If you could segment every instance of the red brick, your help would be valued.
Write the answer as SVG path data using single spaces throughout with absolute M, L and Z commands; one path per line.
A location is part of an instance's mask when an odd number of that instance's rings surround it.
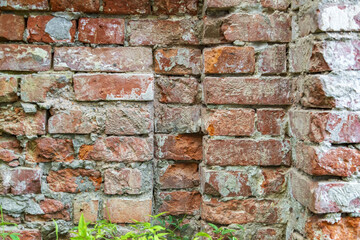
M 233 139 L 219 140 L 207 139 L 204 149 L 204 157 L 206 165 L 234 166 L 239 165 L 250 165 L 267 166 L 290 165 L 290 145 L 289 141 L 281 141 L 273 139 L 267 140 L 257 140 Z
M 21 80 L 21 100 L 25 102 L 45 102 L 49 97 L 62 96 L 66 97 L 65 93 L 69 93 L 69 89 L 72 82 L 72 78 L 71 74 L 66 73 L 62 74 L 61 73 L 57 74 L 48 74 L 42 73 L 40 74 L 24 75 Z
M 287 172 L 286 169 L 262 169 L 261 173 L 263 181 L 262 180 L 261 186 L 260 195 L 264 195 L 266 196 L 271 194 L 275 194 L 283 192 L 286 188 L 286 176 Z
M 155 132 L 160 133 L 168 133 L 172 132 L 183 133 L 195 133 L 199 132 L 200 128 L 200 123 L 201 119 L 200 115 L 200 107 L 195 105 L 193 106 L 174 106 L 162 104 L 158 104 L 155 108 Z
M 41 183 L 42 171 L 43 170 L 39 169 L 17 168 L 17 169 L 6 171 L 2 173 L 3 181 L 2 186 L 3 184 L 3 190 L 5 190 L 5 193 L 9 193 L 15 195 L 33 194 L 37 194 L 41 193 Z
M 255 52 L 253 47 L 239 47 L 223 46 L 212 48 L 205 48 L 204 53 L 205 73 L 208 74 L 236 73 L 253 73 L 255 69 Z
M 100 4 L 100 0 L 50 0 L 51 10 L 54 11 L 64 11 L 79 12 L 94 13 L 99 12 Z
M 104 186 L 104 194 L 118 194 L 120 195 L 125 193 L 128 194 L 137 194 L 141 193 L 142 181 L 142 176 L 141 172 L 137 169 L 124 168 L 120 170 L 111 169 L 107 169 L 104 173 L 104 179 L 105 177 Z
M 201 216 L 203 220 L 218 224 L 226 225 L 233 224 L 257 223 L 261 223 L 270 224 L 279 223 L 283 222 L 281 215 L 281 211 L 282 209 L 278 206 L 278 202 L 275 200 L 257 200 L 253 199 L 237 200 L 232 200 L 225 202 L 221 202 L 215 199 L 208 200 L 210 201 L 203 200 L 201 208 L 202 209 Z
M 259 58 L 259 69 L 261 73 L 266 74 L 271 74 L 286 73 L 287 70 L 286 67 L 287 58 L 286 53 L 286 45 L 272 45 L 264 50 L 260 55 Z
M 158 212 L 166 212 L 170 215 L 182 215 L 184 214 L 189 215 L 195 215 L 200 212 L 201 196 L 199 192 L 195 191 L 190 192 L 184 191 L 177 191 L 173 192 L 162 192 L 159 194 L 160 202 L 161 202 Z
M 199 179 L 198 164 L 194 163 L 176 163 L 178 164 L 173 164 L 166 166 L 164 170 L 161 170 L 159 180 L 161 189 L 173 189 L 190 188 L 195 187 L 199 185 Z
M 79 36 L 78 34 L 79 41 L 86 43 L 103 44 L 124 44 L 125 32 L 125 23 L 124 19 L 108 18 L 81 18 L 79 21 Z
M 40 135 L 45 134 L 46 111 L 38 111 L 34 114 L 26 114 L 22 108 L 18 107 L 7 106 L 0 108 L 0 119 L 2 119 L 2 123 L 0 125 L 0 133 L 4 132 L 13 135 Z
M 241 0 L 208 0 L 207 3 L 207 7 L 210 8 L 227 8 L 234 7 L 238 5 L 239 5 L 245 1 Z
M 71 162 L 74 158 L 74 147 L 71 139 L 59 139 L 47 137 L 39 138 L 28 142 L 26 148 L 27 153 L 26 154 L 26 160 L 32 162 Z
M 1 161 L 10 162 L 16 160 L 18 160 L 22 151 L 22 149 L 18 140 L 14 138 L 10 138 L 0 137 L 0 159 Z
M 49 9 L 48 2 L 47 0 L 5 0 L 1 2 L 0 9 L 9 10 L 47 10 Z
M 31 16 L 28 18 L 27 25 L 28 34 L 27 39 L 30 42 L 44 42 L 48 43 L 59 42 L 74 42 L 75 38 L 76 28 L 76 21 L 74 20 L 71 21 L 64 18 L 42 15 L 37 16 Z
M 282 109 L 258 109 L 257 112 L 257 128 L 259 132 L 264 135 L 274 135 L 272 136 L 280 135 L 284 126 L 285 126 L 285 118 L 286 112 Z
M 276 10 L 285 10 L 289 7 L 290 1 L 288 0 L 260 0 L 262 7 L 266 8 L 270 8 Z
M 152 64 L 152 52 L 150 48 L 132 47 L 102 47 L 98 48 L 82 47 L 55 47 L 54 62 L 54 69 L 57 70 L 90 71 L 115 72 L 147 71 L 149 71 Z
M 120 107 L 108 109 L 106 121 L 105 126 L 105 133 L 111 135 L 122 135 L 149 134 L 152 130 L 152 109 L 150 109 L 150 104 L 145 106 L 135 107 Z
M 288 14 L 282 13 L 277 12 L 272 14 L 246 14 L 238 13 L 232 14 L 228 17 L 226 21 L 221 27 L 221 29 L 224 35 L 226 40 L 233 41 L 237 40 L 242 41 L 254 41 L 283 42 L 290 42 L 291 38 L 291 19 Z
M 357 212 L 360 208 L 360 203 L 358 199 L 357 189 L 359 189 L 360 185 L 359 183 L 355 182 L 327 181 L 316 181 L 305 175 L 301 175 L 298 171 L 292 170 L 291 174 L 292 194 L 296 200 L 313 212 L 319 214 L 341 212 Z
M 74 211 L 74 223 L 78 223 L 80 218 L 81 214 L 83 214 L 86 221 L 88 222 L 95 223 L 98 219 L 99 204 L 99 200 L 78 199 L 77 199 L 74 202 L 74 207 L 73 205 Z
M 346 239 L 358 239 L 359 237 L 360 218 L 356 217 L 344 216 L 336 222 L 331 222 L 327 219 L 323 219 L 317 216 L 313 216 L 306 222 L 306 226 L 305 228 L 308 238 L 316 240 L 325 239 L 339 240 Z
M 221 109 L 207 109 L 203 111 L 204 131 L 210 135 L 238 136 L 248 136 L 252 135 L 254 131 L 255 121 L 255 111 L 252 109 L 229 109 L 225 110 Z
M 326 75 L 322 75 L 320 76 L 307 76 L 304 81 L 304 85 L 303 96 L 301 100 L 302 105 L 308 107 L 328 108 L 332 108 L 336 106 L 337 99 L 331 96 L 327 96 L 327 89 L 325 83 L 332 83 L 332 86 L 337 78 L 330 78 Z M 346 106 L 351 107 L 353 101 L 349 100 Z M 347 93 L 343 95 L 348 95 L 348 91 L 344 91 Z M 342 100 L 339 96 L 340 102 Z
M 64 169 L 57 171 L 50 171 L 47 177 L 47 182 L 50 189 L 55 192 L 64 192 L 75 193 L 84 192 L 95 191 L 99 190 L 101 185 L 102 181 L 101 173 L 99 171 L 82 169 Z
M 42 240 L 41 233 L 39 230 L 27 229 L 23 229 L 25 230 L 20 230 L 10 231 L 12 232 L 19 233 L 20 235 L 20 239 L 23 240 Z
M 179 135 L 155 135 L 155 154 L 157 158 L 165 159 L 180 160 L 202 160 L 202 138 L 200 135 L 186 134 Z
M 150 219 L 150 215 L 152 212 L 152 203 L 151 199 L 129 199 L 129 200 L 117 198 L 111 198 L 106 200 L 105 201 L 103 211 L 103 215 L 105 219 L 110 219 L 114 223 L 134 223 L 133 220 L 144 222 L 148 222 Z
M 225 39 L 223 32 L 221 28 L 221 27 L 226 19 L 225 17 L 218 17 L 204 16 L 203 19 L 203 24 L 204 26 L 202 43 L 205 44 L 216 44 L 229 42 L 229 41 Z M 221 1 L 222 3 L 225 1 Z
M 255 105 L 289 105 L 293 102 L 292 84 L 292 80 L 288 78 L 261 78 L 229 77 L 217 78 L 219 77 L 206 77 L 204 81 L 204 88 L 205 102 L 208 104 L 232 104 Z
M 360 166 L 360 151 L 356 149 L 353 149 L 345 147 L 314 146 L 299 142 L 296 147 L 296 161 L 295 163 L 296 167 L 301 169 L 309 174 L 314 175 L 329 175 L 346 177 L 350 176 L 357 171 Z
M 48 129 L 49 133 L 67 133 L 86 134 L 98 131 L 100 127 L 98 121 L 98 119 L 102 113 L 99 109 L 95 108 L 77 107 L 73 107 L 75 108 L 59 110 L 61 109 L 50 109 L 51 116 L 48 121 Z
M 3 39 L 12 41 L 16 40 L 20 41 L 23 40 L 23 35 L 25 28 L 25 21 L 23 16 L 21 16 L 10 14 L 1 14 L 0 17 L 0 38 Z M 11 31 L 7 30 L 11 27 Z
M 102 10 L 106 13 L 115 14 L 133 14 L 133 15 L 137 14 L 141 15 L 150 14 L 151 10 L 150 1 L 148 0 L 138 0 L 128 1 L 108 0 L 103 0 L 104 6 L 103 5 L 104 10 Z
M 18 90 L 18 79 L 16 76 L 4 75 L 0 75 L 0 102 L 14 102 L 18 100 L 17 92 Z
M 198 0 L 187 0 L 183 1 L 173 0 L 155 0 L 154 3 L 153 9 L 155 14 L 170 15 L 184 15 L 182 14 L 196 15 L 197 13 L 198 4 Z
M 155 50 L 155 72 L 160 74 L 181 75 L 190 74 L 199 75 L 201 72 L 201 49 L 177 48 L 163 48 Z
M 360 117 L 358 113 L 344 112 L 329 112 L 303 111 L 291 111 L 289 115 L 291 131 L 295 137 L 301 140 L 311 141 L 315 142 L 319 142 L 328 141 L 332 143 L 356 143 L 360 142 L 360 135 L 358 134 L 360 131 Z
M 196 78 L 190 77 L 168 77 L 162 76 L 156 80 L 157 100 L 162 103 L 180 103 L 191 104 L 196 103 L 200 101 L 200 85 Z
M 6 44 L 0 44 L 0 70 L 19 71 L 45 71 L 50 70 L 51 64 L 51 46 L 28 45 Z
M 120 162 L 139 162 L 151 160 L 153 157 L 153 142 L 151 138 L 129 137 L 120 137 L 110 136 L 105 138 L 100 138 L 92 145 L 81 145 L 79 152 L 79 158 L 82 160 L 93 160 L 97 161 Z
M 248 175 L 246 172 L 236 171 L 218 171 L 208 170 L 202 167 L 201 172 L 201 187 L 204 194 L 208 194 L 213 196 L 226 197 L 233 197 L 240 196 L 244 197 L 253 196 L 251 188 Z
M 199 44 L 199 23 L 195 20 L 185 19 L 183 20 L 134 20 L 129 22 L 130 34 L 130 39 L 129 41 L 131 45 L 154 45 L 159 44 L 163 45 L 178 44 Z
M 44 213 L 45 214 L 39 215 L 32 215 L 26 214 L 25 217 L 25 221 L 48 221 L 54 219 L 61 219 L 66 221 L 70 221 L 70 215 L 68 211 L 66 209 L 62 202 L 52 199 L 46 199 L 42 201 L 39 203 L 40 207 Z
M 76 74 L 74 77 L 74 88 L 76 100 L 81 101 L 115 100 L 145 101 L 149 101 L 153 100 L 154 96 L 153 86 L 154 78 L 152 74 Z

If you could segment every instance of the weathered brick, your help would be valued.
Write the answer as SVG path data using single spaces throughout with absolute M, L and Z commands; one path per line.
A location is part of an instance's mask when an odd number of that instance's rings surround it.
M 207 7 L 210 8 L 227 8 L 234 7 L 241 4 L 241 3 L 245 1 L 241 0 L 208 0 L 207 3 Z
M 253 73 L 255 69 L 255 52 L 253 47 L 241 47 L 223 46 L 212 48 L 204 48 L 204 57 L 205 73 L 210 74 L 235 73 Z
M 21 78 L 21 100 L 25 102 L 45 102 L 48 98 L 61 96 L 66 97 L 71 93 L 70 87 L 72 82 L 72 75 L 68 73 L 50 73 L 52 74 L 44 73 L 37 74 L 25 75 Z
M 52 161 L 61 162 L 71 162 L 74 158 L 74 147 L 71 139 L 59 139 L 47 137 L 42 137 L 44 138 L 39 138 L 28 142 L 26 148 L 27 153 L 26 154 L 26 160 L 32 162 L 54 162 Z
M 233 41 L 237 40 L 242 41 L 257 41 L 280 42 L 289 42 L 291 39 L 291 19 L 288 14 L 276 12 L 272 14 L 248 14 L 238 13 L 232 14 L 227 18 L 225 23 L 220 27 L 223 33 L 226 40 Z
M 301 100 L 302 105 L 307 107 L 324 108 L 335 108 L 341 109 L 360 110 L 360 103 L 358 100 L 360 96 L 357 90 L 360 87 L 357 75 L 357 73 L 351 71 L 349 72 L 341 72 L 341 74 L 333 73 L 326 75 L 307 76 L 304 80 L 303 89 L 303 96 Z
M 100 4 L 100 0 L 50 0 L 51 10 L 54 11 L 64 11 L 79 12 L 94 13 L 99 12 Z
M 295 44 L 290 44 L 289 53 L 289 64 L 291 72 L 321 72 L 333 70 L 360 70 L 360 54 L 357 53 L 360 46 L 360 40 L 335 41 L 319 42 L 313 43 L 305 39 L 306 40 L 299 41 Z
M 344 147 L 316 146 L 309 145 L 299 142 L 296 146 L 296 157 L 295 166 L 312 175 L 332 175 L 336 176 L 349 177 L 356 171 L 360 168 L 360 150 Z
M 22 149 L 18 140 L 14 138 L 10 138 L 0 137 L 0 159 L 1 161 L 10 162 L 16 160 L 18 160 L 22 151 Z
M 30 42 L 44 42 L 48 43 L 59 42 L 74 42 L 75 38 L 76 28 L 76 21 L 74 20 L 71 21 L 61 17 L 57 17 L 42 15 L 37 16 L 29 16 L 27 23 L 27 28 L 28 32 L 27 39 Z
M 202 38 L 202 43 L 205 44 L 214 44 L 225 43 L 229 41 L 225 39 L 223 32 L 221 28 L 222 24 L 225 22 L 226 18 L 224 17 L 218 17 L 204 16 L 203 19 L 204 28 Z M 220 2 L 224 2 L 226 1 L 222 1 Z
M 150 48 L 134 47 L 101 47 L 97 48 L 83 47 L 55 47 L 54 62 L 54 69 L 57 70 L 90 71 L 115 72 L 149 71 L 152 64 L 152 52 Z
M 221 202 L 216 199 L 210 199 L 209 201 L 205 200 L 202 201 L 201 209 L 202 209 L 201 215 L 202 219 L 216 224 L 228 225 L 231 224 L 258 223 L 272 224 L 276 223 L 280 223 L 284 221 L 281 215 L 281 208 L 276 200 L 256 200 L 252 199 L 238 200 L 232 200 L 225 202 Z
M 351 239 L 358 239 L 359 235 L 360 218 L 358 217 L 343 216 L 339 221 L 332 222 L 326 219 L 327 218 L 323 218 L 316 216 L 314 216 L 307 220 L 305 230 L 309 239 L 330 239 L 334 240 Z
M 133 20 L 129 22 L 130 34 L 130 39 L 129 41 L 131 45 L 154 45 L 159 44 L 163 45 L 178 44 L 199 44 L 199 27 L 200 23 L 198 21 L 189 19 L 185 19 L 183 20 Z
M 155 14 L 172 15 L 182 15 L 184 14 L 195 15 L 197 14 L 198 0 L 187 0 L 183 1 L 173 0 L 167 1 L 169 0 L 155 0 L 154 3 L 153 9 Z
M 125 23 L 124 19 L 108 18 L 81 18 L 79 21 L 79 36 L 78 34 L 79 41 L 86 43 L 103 44 L 124 44 L 125 32 Z
M 218 171 L 208 170 L 202 167 L 201 172 L 201 189 L 204 194 L 208 194 L 213 196 L 226 197 L 231 197 L 240 196 L 245 197 L 252 196 L 252 192 L 251 187 L 249 180 L 248 174 L 244 171 Z
M 0 9 L 9 10 L 48 10 L 49 8 L 48 1 L 46 0 L 3 0 L 0 5 Z
M 300 174 L 297 170 L 292 170 L 291 175 L 292 193 L 295 199 L 308 208 L 313 212 L 318 214 L 338 212 L 357 212 L 360 208 L 360 202 L 358 201 L 359 195 L 360 184 L 356 182 L 327 181 L 316 181 L 307 176 Z
M 61 201 L 60 201 L 53 199 L 49 199 L 47 198 L 41 201 L 40 201 L 39 205 L 44 214 L 34 215 L 26 214 L 25 217 L 25 221 L 31 222 L 31 221 L 35 222 L 42 221 L 48 221 L 54 219 L 61 219 L 66 221 L 70 221 L 70 215 L 68 211 Z
M 154 78 L 152 74 L 74 74 L 74 88 L 76 100 L 81 101 L 115 100 L 147 101 L 153 100 L 154 96 L 153 86 Z
M 282 239 L 284 236 L 284 230 L 281 228 L 267 227 L 264 227 L 257 229 L 254 235 L 253 240 L 275 240 Z
M 260 0 L 262 7 L 266 8 L 270 8 L 276 10 L 285 10 L 289 7 L 290 3 L 290 0 Z
M 102 182 L 101 172 L 95 170 L 77 169 L 63 169 L 58 171 L 50 171 L 46 179 L 49 187 L 52 191 L 57 192 L 66 192 L 73 193 L 95 191 L 99 190 Z
M 282 141 L 273 139 L 267 140 L 255 140 L 233 139 L 219 140 L 207 139 L 204 148 L 204 155 L 205 163 L 209 165 L 231 166 L 242 165 L 276 166 L 281 165 L 290 165 L 290 144 L 288 140 Z
M 23 16 L 16 15 L 12 14 L 0 14 L 0 39 L 3 39 L 12 41 L 16 40 L 20 41 L 23 39 L 23 35 L 25 28 L 25 21 Z M 9 31 L 9 28 L 11 28 L 11 31 Z
M 6 44 L 0 44 L 0 70 L 19 71 L 45 71 L 50 70 L 51 64 L 51 46 L 28 45 Z
M 360 143 L 360 135 L 358 134 L 360 130 L 360 115 L 356 112 L 326 112 L 308 111 L 300 110 L 298 111 L 290 111 L 289 117 L 290 119 L 290 124 L 292 135 L 301 140 L 319 142 L 328 141 L 332 143 Z
M 116 14 L 137 14 L 141 15 L 150 14 L 151 10 L 150 1 L 146 0 L 138 0 L 128 1 L 108 0 L 103 0 L 104 8 L 103 12 L 104 11 L 105 13 Z
M 205 102 L 208 104 L 232 104 L 255 105 L 290 105 L 293 100 L 292 80 L 288 78 L 256 78 L 234 77 L 224 77 L 220 78 L 216 77 L 206 77 L 204 80 L 204 88 Z
M 0 102 L 14 102 L 18 100 L 17 92 L 18 90 L 18 79 L 16 76 L 6 75 L 0 75 Z
M 0 180 L 2 187 L 0 187 L 0 193 L 7 193 L 17 195 L 32 194 L 36 194 L 41 193 L 41 183 L 42 169 L 17 168 L 12 170 L 3 171 L 0 177 L 3 177 Z
M 196 78 L 190 77 L 170 77 L 162 76 L 156 79 L 156 80 L 157 100 L 162 103 L 179 103 L 190 104 L 197 103 L 200 99 L 200 85 Z
M 115 198 L 105 199 L 103 211 L 104 218 L 109 219 L 114 223 L 133 223 L 133 220 L 144 222 L 148 222 L 150 219 L 150 215 L 152 212 L 152 203 L 151 199 L 127 199 Z
M 161 171 L 159 179 L 161 189 L 173 189 L 190 188 L 195 187 L 199 185 L 199 179 L 198 164 L 194 163 L 176 163 L 178 164 L 173 164 L 165 166 Z
M 317 31 L 324 31 L 328 32 L 335 31 L 359 31 L 360 29 L 359 19 L 360 13 L 360 8 L 357 4 L 345 3 L 326 3 L 324 4 L 314 5 L 311 7 L 304 8 L 305 10 L 301 12 L 299 19 L 299 26 L 300 36 L 304 36 L 313 33 Z
M 102 138 L 98 139 L 93 145 L 81 145 L 79 152 L 79 158 L 82 160 L 93 160 L 97 161 L 120 162 L 136 162 L 147 161 L 153 159 L 153 142 L 151 138 L 129 137 L 122 137 L 108 136 L 110 137 Z
M 202 138 L 200 135 L 186 134 L 179 135 L 155 135 L 155 154 L 157 158 L 165 159 L 180 160 L 202 160 Z
M 100 122 L 105 121 L 103 114 L 105 114 L 98 108 L 75 107 L 68 109 L 50 109 L 51 116 L 48 120 L 48 129 L 49 133 L 67 133 L 86 134 L 98 131 L 100 127 L 99 124 Z
M 171 215 L 184 215 L 182 214 L 191 215 L 195 215 L 199 213 L 201 201 L 201 196 L 199 192 L 195 191 L 190 192 L 184 191 L 177 191 L 173 192 L 162 192 L 159 194 L 160 202 L 161 202 L 158 212 L 166 212 Z
M 142 181 L 142 176 L 141 172 L 137 169 L 126 168 L 119 170 L 111 169 L 107 169 L 104 173 L 104 179 L 105 177 L 104 186 L 104 194 L 118 194 L 120 195 L 125 193 L 128 194 L 137 194 L 141 193 Z
M 180 133 L 195 133 L 199 132 L 200 128 L 200 123 L 201 119 L 200 114 L 200 106 L 183 106 L 181 107 L 177 106 L 173 106 L 162 104 L 158 104 L 155 108 L 155 131 L 158 133 L 169 133 L 173 132 Z
M 105 134 L 121 135 L 148 134 L 152 131 L 152 110 L 149 104 L 145 106 L 137 107 L 120 107 L 108 109 L 106 121 L 105 126 Z
M 241 170 L 237 171 L 233 170 L 209 170 L 203 167 L 200 174 L 201 176 L 201 188 L 204 194 L 221 197 L 233 197 L 266 196 L 283 192 L 286 187 L 286 183 L 285 178 L 286 170 L 282 169 L 263 169 Z
M 7 133 L 13 135 L 40 135 L 45 134 L 46 111 L 38 111 L 34 114 L 29 114 L 25 113 L 23 109 L 19 107 L 7 106 L 0 108 L 0 133 Z
M 87 199 L 76 199 L 74 202 L 74 207 L 73 205 L 74 211 L 74 223 L 78 223 L 81 216 L 82 213 L 87 222 L 95 223 L 98 219 L 99 204 L 99 200 Z
M 155 50 L 155 72 L 157 73 L 175 75 L 181 75 L 190 74 L 199 75 L 201 72 L 201 49 L 177 48 L 163 48 Z
M 248 136 L 252 135 L 254 131 L 255 121 L 255 111 L 252 109 L 225 109 L 227 110 L 219 109 L 204 109 L 202 116 L 204 124 L 204 131 L 210 135 L 238 136 Z
M 264 135 L 274 135 L 272 136 L 280 135 L 283 128 L 284 128 L 285 124 L 285 118 L 286 112 L 282 109 L 258 109 L 257 112 L 257 128 L 259 132 Z
M 284 73 L 287 71 L 286 66 L 287 59 L 286 52 L 286 45 L 274 45 L 267 48 L 260 54 L 258 62 L 259 64 L 259 71 L 264 74 L 275 74 Z
M 20 235 L 20 239 L 23 240 L 41 240 L 42 238 L 40 230 L 34 229 L 26 229 L 20 230 L 16 229 L 16 230 L 10 232 L 13 233 L 19 233 Z

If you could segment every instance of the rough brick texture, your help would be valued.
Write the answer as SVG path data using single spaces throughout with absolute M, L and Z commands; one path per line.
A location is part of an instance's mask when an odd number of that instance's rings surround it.
M 359 238 L 360 186 L 360 74 L 360 6 L 357 0 L 332 1 L 326 0 L 52 0 L 0 0 L 0 199 L 4 220 L 18 224 L 4 229 L 19 232 L 22 240 L 51 240 L 56 238 L 52 220 L 57 220 L 61 240 L 71 239 L 70 229 L 77 225 L 83 213 L 87 223 L 107 219 L 119 225 L 119 233 L 127 232 L 134 221 L 151 221 L 149 216 L 164 212 L 178 219 L 185 217 L 182 223 L 188 229 L 180 231 L 183 239 L 200 230 L 207 232 L 215 239 L 220 238 L 208 223 L 235 230 L 234 237 L 246 240 L 334 240 Z

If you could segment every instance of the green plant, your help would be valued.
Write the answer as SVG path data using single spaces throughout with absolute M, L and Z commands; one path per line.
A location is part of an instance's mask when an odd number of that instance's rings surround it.
M 0 235 L 0 239 L 3 240 L 5 240 L 10 237 L 10 239 L 15 240 L 20 240 L 19 236 L 21 235 L 18 233 L 5 232 L 5 226 L 13 226 L 17 227 L 17 224 L 6 222 L 4 220 L 2 208 L 1 204 L 0 206 L 0 208 L 1 220 L 0 225 L 2 228 Z
M 56 240 L 58 240 L 58 234 L 59 230 L 57 222 L 53 219 L 52 219 L 54 223 L 55 227 Z

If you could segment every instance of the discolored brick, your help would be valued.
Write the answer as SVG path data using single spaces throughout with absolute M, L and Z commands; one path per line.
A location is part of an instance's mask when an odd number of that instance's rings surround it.
M 173 192 L 162 192 L 158 195 L 161 200 L 161 204 L 158 211 L 161 212 L 167 212 L 168 214 L 175 215 L 184 215 L 182 214 L 190 215 L 194 215 L 199 213 L 200 206 L 201 202 L 201 196 L 199 192 L 195 191 L 190 192 L 184 191 L 177 191 Z
M 3 39 L 12 41 L 16 40 L 21 41 L 23 38 L 23 36 L 25 28 L 25 21 L 23 16 L 16 15 L 12 14 L 0 14 L 0 39 Z M 11 27 L 11 31 L 7 30 Z
M 0 75 L 0 102 L 14 102 L 18 100 L 17 92 L 18 90 L 18 79 L 16 76 L 6 75 Z
M 148 0 L 138 0 L 128 1 L 108 0 L 103 0 L 103 6 L 104 10 L 102 10 L 106 13 L 113 14 L 126 14 L 141 15 L 150 14 L 151 10 L 150 1 Z
M 168 165 L 162 174 L 161 173 L 159 178 L 160 184 L 160 188 L 163 189 L 173 189 L 190 188 L 195 187 L 199 185 L 199 179 L 198 164 L 194 163 L 176 163 L 178 164 L 174 164 Z
M 64 11 L 77 12 L 94 13 L 99 12 L 100 4 L 100 0 L 50 0 L 51 10 L 54 11 Z
M 196 15 L 197 13 L 198 4 L 198 0 L 187 0 L 183 1 L 173 0 L 155 0 L 154 3 L 153 9 L 154 9 L 155 14 L 174 15 L 184 15 L 182 14 Z

